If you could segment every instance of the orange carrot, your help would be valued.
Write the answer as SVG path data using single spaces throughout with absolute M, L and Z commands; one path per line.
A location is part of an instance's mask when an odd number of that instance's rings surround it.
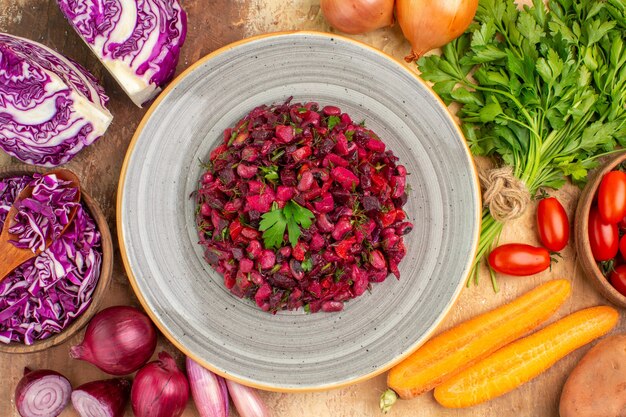
M 527 333 L 549 318 L 567 298 L 572 290 L 568 280 L 560 279 L 547 282 L 541 285 L 503 306 L 478 316 L 438 335 L 431 339 L 405 360 L 390 370 L 387 380 L 388 385 L 403 399 L 410 399 L 433 388 L 451 376 Z M 387 391 L 385 395 L 396 396 Z M 384 408 L 381 400 L 381 408 Z
M 609 332 L 618 322 L 619 314 L 615 309 L 605 306 L 599 306 L 578 311 L 558 321 L 531 335 L 516 341 L 501 349 L 435 388 L 434 395 L 436 400 L 445 407 L 456 408 L 472 406 L 497 397 L 512 390 L 542 373 L 563 357 L 580 347 Z

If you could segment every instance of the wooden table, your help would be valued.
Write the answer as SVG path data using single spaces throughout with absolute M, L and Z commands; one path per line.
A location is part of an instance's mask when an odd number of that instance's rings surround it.
M 115 201 L 118 179 L 124 154 L 135 129 L 146 110 L 135 107 L 65 21 L 53 0 L 0 0 L 0 30 L 39 41 L 80 62 L 101 80 L 111 99 L 109 107 L 115 118 L 106 135 L 95 144 L 78 155 L 68 166 L 80 176 L 84 186 L 100 204 L 115 237 Z M 303 29 L 330 30 L 319 11 L 319 0 L 183 0 L 189 19 L 188 38 L 182 50 L 178 73 L 206 54 L 228 43 L 256 34 L 275 31 Z M 556 416 L 561 388 L 569 372 L 589 347 L 585 347 L 568 356 L 538 378 L 511 393 L 482 405 L 463 410 L 447 410 L 437 405 L 430 392 L 414 400 L 399 402 L 393 409 L 391 416 L 498 416 Z M 503 277 L 499 279 L 501 291 L 494 295 L 486 271 L 482 271 L 481 283 L 463 291 L 456 305 L 440 327 L 445 329 L 477 314 L 498 306 L 542 282 L 555 277 L 564 277 L 572 280 L 573 296 L 558 312 L 559 317 L 582 308 L 607 303 L 583 277 L 571 244 L 562 253 L 564 259 L 554 266 L 552 271 L 526 278 Z M 285 417 L 316 416 L 378 416 L 378 396 L 385 388 L 385 376 L 381 375 L 368 381 L 341 389 L 310 394 L 261 393 L 275 416 Z M 55 369 L 65 374 L 75 386 L 88 381 L 108 377 L 89 364 L 72 360 L 68 356 L 69 347 L 82 339 L 82 332 L 64 344 L 43 353 L 22 356 L 0 354 L 0 417 L 16 416 L 13 393 L 24 366 Z M 397 26 L 356 37 L 400 59 L 408 53 L 409 47 Z M 138 303 L 128 284 L 116 244 L 116 251 L 113 285 L 103 306 Z M 537 244 L 532 207 L 525 216 L 509 224 L 503 233 L 502 242 L 514 240 Z M 569 213 L 573 214 L 579 192 L 575 187 L 567 186 L 556 194 Z M 1 154 L 0 166 L 16 166 L 18 161 Z M 162 337 L 157 350 L 165 349 L 174 354 L 175 349 Z M 184 416 L 197 416 L 194 406 L 190 402 Z M 78 415 L 69 407 L 61 416 L 65 417 Z M 626 321 L 622 321 L 616 332 L 626 332 Z M 412 70 L 416 70 L 414 65 L 406 64 Z

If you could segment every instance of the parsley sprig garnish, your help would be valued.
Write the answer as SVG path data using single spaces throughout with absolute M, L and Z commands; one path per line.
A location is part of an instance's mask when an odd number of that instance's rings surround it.
M 312 212 L 306 208 L 299 205 L 291 199 L 281 210 L 276 202 L 273 203 L 272 210 L 263 214 L 261 218 L 259 230 L 263 232 L 263 237 L 266 248 L 281 248 L 284 238 L 285 229 L 287 229 L 289 241 L 292 247 L 296 246 L 301 233 L 300 227 L 307 229 L 311 227 L 314 216 Z

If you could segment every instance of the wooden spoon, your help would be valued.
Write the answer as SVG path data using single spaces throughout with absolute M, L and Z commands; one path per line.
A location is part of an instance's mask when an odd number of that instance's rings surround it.
M 0 282 L 4 280 L 11 272 L 26 261 L 39 255 L 43 251 L 39 249 L 35 252 L 28 248 L 19 248 L 10 242 L 10 240 L 17 241 L 19 236 L 9 233 L 8 229 L 12 224 L 17 211 L 15 203 L 24 199 L 32 196 L 33 186 L 27 186 L 21 191 L 6 217 L 3 228 L 0 234 Z M 58 169 L 49 172 L 43 175 L 56 175 L 59 179 L 70 182 L 72 187 L 77 189 L 77 191 L 74 202 L 80 202 L 80 185 L 78 177 L 73 173 L 66 169 Z M 78 207 L 76 206 L 70 210 L 68 224 L 64 227 L 59 236 L 61 236 L 72 222 L 76 213 Z M 45 243 L 46 250 L 52 244 L 53 240 L 49 238 Z

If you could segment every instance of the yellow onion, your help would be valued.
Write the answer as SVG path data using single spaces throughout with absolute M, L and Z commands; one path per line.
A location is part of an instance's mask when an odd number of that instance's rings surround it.
M 443 46 L 461 35 L 467 28 L 472 21 L 477 10 L 478 0 L 396 0 L 396 16 L 403 33 L 410 43 L 412 48 L 411 54 L 405 58 L 408 63 L 417 59 L 430 50 Z
M 343 32 L 351 34 L 357 34 L 366 32 L 393 24 L 393 12 L 394 0 L 321 0 L 320 6 L 323 14 L 330 24 L 337 29 Z

